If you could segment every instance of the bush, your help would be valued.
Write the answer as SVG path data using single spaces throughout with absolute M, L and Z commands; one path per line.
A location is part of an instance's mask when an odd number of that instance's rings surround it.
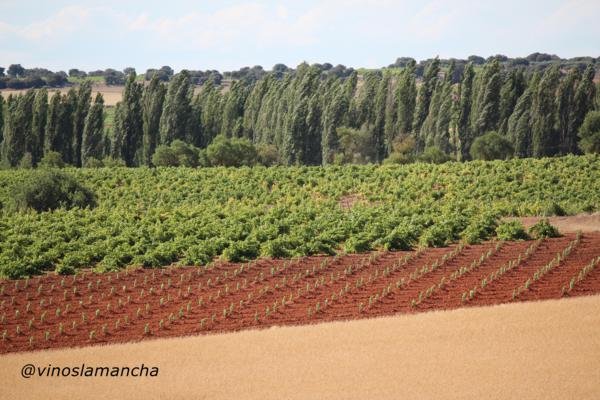
M 93 192 L 78 182 L 70 175 L 54 170 L 43 170 L 31 175 L 26 181 L 12 189 L 12 196 L 16 210 L 22 210 L 30 208 L 39 212 L 51 210 L 59 208 L 75 208 L 96 207 L 96 198 Z
M 592 111 L 587 113 L 578 133 L 580 139 L 579 144 L 580 149 L 585 153 L 600 153 L 600 111 Z
M 513 154 L 514 150 L 511 142 L 504 137 L 493 131 L 476 138 L 471 146 L 470 151 L 471 157 L 476 160 L 497 160 L 495 159 L 504 160 L 510 158 Z
M 550 224 L 549 220 L 546 218 L 540 220 L 529 229 L 529 234 L 534 238 L 538 239 L 540 238 L 557 237 L 561 236 L 557 228 Z
M 423 162 L 437 164 L 441 164 L 451 160 L 447 154 L 437 147 L 433 146 L 429 146 L 424 149 L 423 153 L 419 156 L 419 160 Z
M 258 156 L 257 151 L 253 144 L 248 139 L 242 138 L 235 138 L 231 139 L 227 138 L 223 135 L 217 135 L 206 149 L 206 156 L 211 166 L 233 166 L 237 167 L 242 166 L 251 166 L 257 163 Z
M 151 159 L 153 165 L 158 167 L 162 167 L 177 166 L 178 164 L 178 159 L 174 151 L 168 146 L 164 145 L 159 145 L 156 149 Z
M 497 216 L 493 213 L 487 213 L 479 217 L 474 219 L 461 234 L 462 239 L 469 244 L 475 244 L 488 239 L 493 235 L 498 225 Z
M 124 167 L 126 166 L 125 162 L 121 159 L 117 158 L 117 159 L 109 157 L 106 157 L 102 160 L 103 166 L 111 168 L 118 167 Z
M 360 253 L 368 251 L 372 248 L 370 239 L 367 235 L 363 234 L 359 234 L 348 238 L 344 244 L 344 250 L 349 253 Z
M 511 221 L 507 221 L 500 223 L 496 229 L 496 234 L 499 240 L 525 240 L 530 239 L 521 221 L 517 220 L 513 220 Z
M 170 146 L 162 145 L 157 147 L 152 157 L 152 164 L 158 167 L 173 167 L 177 166 L 196 167 L 199 165 L 199 154 L 198 149 L 179 140 L 175 140 Z
M 51 168 L 64 168 L 65 164 L 60 153 L 54 151 L 46 152 L 40 162 L 40 167 Z
M 451 229 L 447 226 L 443 224 L 438 223 L 427 228 L 420 237 L 419 241 L 422 246 L 431 247 L 444 247 L 450 244 L 453 240 L 453 233 Z
M 247 240 L 240 242 L 234 242 L 230 244 L 230 246 L 223 251 L 223 257 L 227 260 L 231 262 L 240 262 L 252 260 L 256 258 L 259 254 L 259 243 L 255 241 L 251 240 Z

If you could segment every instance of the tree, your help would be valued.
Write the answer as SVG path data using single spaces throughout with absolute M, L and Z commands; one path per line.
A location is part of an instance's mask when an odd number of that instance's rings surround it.
M 343 163 L 363 164 L 377 161 L 377 155 L 376 148 L 372 144 L 372 139 L 370 129 L 369 130 L 365 124 L 360 130 L 347 127 L 339 127 L 336 129 L 336 133 L 339 139 L 339 152 L 336 161 Z
M 3 162 L 7 165 L 12 167 L 16 166 L 23 156 L 25 152 L 25 126 L 22 101 L 23 95 L 16 96 L 10 95 L 7 100 L 6 110 L 7 110 L 5 121 L 4 133 L 1 150 Z
M 495 59 L 490 63 L 485 65 L 481 78 L 476 103 L 474 104 L 476 107 L 474 117 L 473 131 L 475 138 L 487 131 L 496 130 L 500 116 L 499 110 L 500 102 L 500 93 L 502 82 L 499 61 Z
M 412 129 L 413 117 L 415 110 L 417 88 L 416 90 L 415 71 L 416 62 L 411 59 L 411 60 L 403 71 L 399 80 L 396 97 L 398 103 L 397 116 L 397 125 L 396 132 L 400 135 L 406 135 L 410 133 Z M 391 138 L 393 143 L 395 138 Z
M 579 130 L 579 134 L 578 135 L 580 139 L 579 146 L 582 151 L 586 153 L 600 153 L 600 111 L 591 111 L 586 116 Z
M 473 83 L 475 74 L 472 63 L 469 63 L 464 70 L 462 80 L 459 89 L 459 102 L 456 119 L 456 126 L 452 141 L 453 146 L 456 150 L 457 160 L 460 161 L 468 157 L 467 149 L 469 149 L 473 139 L 471 134 L 469 125 L 472 102 L 473 90 Z
M 142 99 L 142 137 L 143 147 L 142 151 L 143 155 L 142 158 L 145 165 L 151 165 L 151 158 L 154 153 L 159 140 L 160 121 L 162 114 L 166 92 L 166 88 L 159 78 L 157 74 L 153 74 L 149 84 L 145 87 Z
M 425 120 L 429 112 L 430 103 L 437 84 L 439 69 L 439 58 L 437 57 L 428 64 L 424 74 L 422 85 L 419 87 L 415 113 L 413 120 L 413 132 L 419 132 L 423 123 Z
M 191 86 L 189 73 L 184 70 L 175 76 L 170 83 L 167 92 L 162 115 L 160 121 L 160 138 L 162 144 L 169 144 L 175 139 L 185 140 L 190 124 L 191 114 L 192 110 L 191 106 L 191 102 L 193 91 Z
M 227 138 L 223 135 L 218 135 L 206 149 L 206 156 L 211 166 L 234 166 L 236 167 L 245 165 L 250 166 L 255 164 L 257 160 L 257 152 L 255 147 L 248 139 L 242 138 Z
M 79 86 L 75 108 L 73 114 L 73 135 L 74 139 L 73 144 L 73 165 L 80 167 L 82 164 L 82 140 L 85 122 L 91 103 L 91 82 L 87 79 Z
M 104 101 L 101 93 L 98 93 L 86 117 L 84 127 L 82 138 L 81 157 L 81 162 L 83 166 L 86 166 L 91 159 L 100 160 L 103 154 L 103 143 L 102 143 L 104 132 Z
M 34 138 L 34 144 L 31 150 L 32 160 L 33 165 L 36 165 L 41 159 L 43 155 L 43 151 L 45 140 L 45 135 L 48 112 L 48 93 L 46 89 L 41 89 L 36 91 L 36 93 L 33 107 L 32 126 L 32 135 Z
M 504 160 L 512 156 L 514 150 L 509 140 L 497 133 L 492 131 L 485 134 L 475 139 L 471 147 L 470 152 L 472 159 L 483 160 L 495 160 L 497 159 Z
M 22 78 L 25 72 L 25 69 L 19 64 L 11 64 L 8 69 L 7 72 L 8 76 L 14 78 Z
M 340 90 L 336 90 L 333 95 L 333 99 L 326 107 L 324 115 L 322 137 L 321 141 L 322 147 L 322 164 L 325 165 L 332 163 L 334 156 L 338 149 L 339 144 L 339 140 L 337 136 L 336 130 L 343 119 L 343 116 L 347 109 L 347 102 L 343 92 Z
M 508 122 L 508 133 L 507 137 L 511 140 L 514 148 L 514 155 L 519 158 L 524 157 L 530 157 L 532 153 L 532 135 L 531 108 L 533 103 L 533 99 L 540 77 L 536 72 L 530 80 L 527 88 L 519 98 Z
M 560 75 L 558 66 L 554 65 L 546 70 L 537 87 L 532 105 L 532 155 L 535 157 L 552 156 L 558 152 L 558 139 L 555 128 L 556 113 L 554 103 L 556 92 L 558 86 Z
M 113 145 L 113 158 L 122 158 L 128 166 L 140 165 L 141 153 L 141 148 L 143 132 L 142 127 L 142 84 L 135 82 L 135 75 L 130 75 L 127 80 L 123 93 L 123 97 L 122 101 L 118 103 L 115 112 L 115 142 Z
M 596 89 L 593 81 L 595 73 L 594 67 L 590 65 L 586 69 L 582 77 L 577 86 L 574 96 L 572 105 L 570 109 L 568 132 L 569 137 L 573 137 L 575 133 L 579 131 L 584 119 L 588 112 L 594 108 L 594 98 L 596 94 Z M 573 141 L 568 141 L 572 146 L 571 151 L 575 150 Z

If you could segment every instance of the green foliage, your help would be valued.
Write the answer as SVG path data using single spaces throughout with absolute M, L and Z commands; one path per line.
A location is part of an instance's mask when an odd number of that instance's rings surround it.
M 489 161 L 498 159 L 503 160 L 511 157 L 514 151 L 509 140 L 505 138 L 496 132 L 489 132 L 476 138 L 471 146 L 470 153 L 472 158 L 478 160 L 484 160 Z
M 423 153 L 419 156 L 418 160 L 426 163 L 441 164 L 450 161 L 450 157 L 440 149 L 434 146 L 429 146 L 424 149 Z
M 39 212 L 60 208 L 87 207 L 95 207 L 96 203 L 95 195 L 70 175 L 54 170 L 43 170 L 32 175 L 24 182 L 12 189 L 12 195 L 14 203 L 16 209 L 22 210 L 30 208 Z
M 536 239 L 542 238 L 546 238 L 559 237 L 560 234 L 557 228 L 550 224 L 549 220 L 546 218 L 540 220 L 535 224 L 529 228 L 529 235 Z
M 599 211 L 600 173 L 597 155 L 543 159 L 514 159 L 503 161 L 433 164 L 334 166 L 327 167 L 179 168 L 70 168 L 68 174 L 96 191 L 98 205 L 94 208 L 60 208 L 50 212 L 16 211 L 12 205 L 14 196 L 11 189 L 49 170 L 0 170 L 0 202 L 5 205 L 0 214 L 0 275 L 6 277 L 26 276 L 56 269 L 60 264 L 76 269 L 91 267 L 98 271 L 115 270 L 129 265 L 164 266 L 173 263 L 203 265 L 215 259 L 251 259 L 259 256 L 284 257 L 337 252 L 344 248 L 362 251 L 369 249 L 407 249 L 417 244 L 441 246 L 457 240 L 478 241 L 493 236 L 496 215 L 522 216 L 543 214 L 552 203 L 568 206 L 565 212 Z
M 169 166 L 173 167 L 176 166 L 195 167 L 199 165 L 199 156 L 198 149 L 179 140 L 174 140 L 170 146 L 162 145 L 158 146 L 152 157 L 152 164 L 156 166 Z
M 600 153 L 600 111 L 591 111 L 586 116 L 579 130 L 579 135 L 580 139 L 579 146 L 583 152 L 590 154 L 593 153 Z
M 499 240 L 528 240 L 529 237 L 522 223 L 518 220 L 512 220 L 500 223 L 496 229 L 496 234 Z
M 40 162 L 39 166 L 43 168 L 64 168 L 65 164 L 59 152 L 51 151 L 47 151 L 44 155 Z
M 211 166 L 233 166 L 237 167 L 242 166 L 250 166 L 256 163 L 258 156 L 257 151 L 253 144 L 248 140 L 244 138 L 236 139 L 238 138 L 229 139 L 222 135 L 218 135 L 207 148 L 206 151 L 207 160 Z

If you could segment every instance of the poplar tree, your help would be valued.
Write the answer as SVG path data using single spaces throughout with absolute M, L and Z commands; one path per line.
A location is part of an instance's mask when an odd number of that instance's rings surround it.
M 416 133 L 420 132 L 422 126 L 429 112 L 430 104 L 434 92 L 437 85 L 439 69 L 439 58 L 437 57 L 428 64 L 425 70 L 421 86 L 419 87 L 413 120 L 412 130 Z
M 102 158 L 103 154 L 104 119 L 104 102 L 102 94 L 98 93 L 95 98 L 94 102 L 86 116 L 82 138 L 81 157 L 82 164 L 84 167 L 91 158 L 99 160 Z
M 175 76 L 170 82 L 166 96 L 163 112 L 160 121 L 160 134 L 161 144 L 169 144 L 175 140 L 185 140 L 189 127 L 191 115 L 191 103 L 193 92 L 189 74 L 185 69 Z
M 127 166 L 132 166 L 139 165 L 142 157 L 141 152 L 143 132 L 142 111 L 142 93 L 143 89 L 142 84 L 135 82 L 136 76 L 130 73 L 124 88 L 122 101 L 118 103 L 115 112 L 115 127 L 113 158 L 121 158 Z
M 149 83 L 144 90 L 142 98 L 142 140 L 143 144 L 142 151 L 142 160 L 145 165 L 151 165 L 151 158 L 158 144 L 159 138 L 160 121 L 162 114 L 166 92 L 166 88 L 159 78 L 157 74 L 154 74 Z
M 82 166 L 82 153 L 81 146 L 85 122 L 91 103 L 91 81 L 86 80 L 81 83 L 77 92 L 77 98 L 75 108 L 73 112 L 73 155 L 72 159 L 75 166 Z
M 4 126 L 4 133 L 1 150 L 3 163 L 8 166 L 12 167 L 16 166 L 23 156 L 25 152 L 25 126 L 23 112 L 22 95 L 17 96 L 9 95 L 6 104 L 7 111 Z
M 35 165 L 41 160 L 43 153 L 48 113 L 48 93 L 46 89 L 39 89 L 36 93 L 33 107 L 32 126 L 32 134 L 35 139 L 35 144 L 31 152 L 33 165 Z
M 545 72 L 539 83 L 533 99 L 532 108 L 532 157 L 552 156 L 558 152 L 558 139 L 554 124 L 556 116 L 555 105 L 554 101 L 560 76 L 558 66 L 550 66 Z
M 411 60 L 402 73 L 397 88 L 396 97 L 398 106 L 397 113 L 397 126 L 396 130 L 399 135 L 407 135 L 411 132 L 413 123 L 413 117 L 415 113 L 416 98 L 417 88 L 416 90 L 415 70 L 416 64 L 415 60 Z

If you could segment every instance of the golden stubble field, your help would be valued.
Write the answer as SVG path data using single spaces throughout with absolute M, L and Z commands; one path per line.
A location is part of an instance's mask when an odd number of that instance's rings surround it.
M 8 399 L 102 399 L 108 398 L 151 399 L 459 399 L 472 398 L 505 399 L 599 399 L 600 393 L 600 295 L 569 299 L 510 304 L 483 308 L 467 308 L 451 311 L 304 326 L 277 328 L 228 334 L 147 341 L 141 343 L 6 355 L 0 358 L 0 382 L 4 383 L 0 397 Z M 157 378 L 71 378 L 20 378 L 20 369 L 26 362 L 41 366 L 77 366 L 84 362 L 88 365 L 156 365 L 161 369 Z

